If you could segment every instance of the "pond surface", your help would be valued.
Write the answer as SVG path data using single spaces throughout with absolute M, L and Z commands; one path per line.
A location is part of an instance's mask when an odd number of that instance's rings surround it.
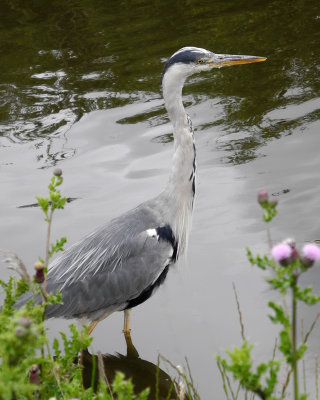
M 263 188 L 279 197 L 279 215 L 271 225 L 274 241 L 293 236 L 299 244 L 320 238 L 320 79 L 320 1 L 179 1 L 94 1 L 42 1 L 26 4 L 19 0 L 4 0 L 0 7 L 0 183 L 0 247 L 16 251 L 32 271 L 35 260 L 44 253 L 45 224 L 38 208 L 22 206 L 34 203 L 36 195 L 44 195 L 54 166 L 62 167 L 64 175 L 63 195 L 77 199 L 67 205 L 65 211 L 56 213 L 52 237 L 68 236 L 68 244 L 72 244 L 98 225 L 160 192 L 164 186 L 170 169 L 173 146 L 172 127 L 166 113 L 159 86 L 163 63 L 176 49 L 188 45 L 203 47 L 218 53 L 249 54 L 268 57 L 267 63 L 223 69 L 192 77 L 184 89 L 184 102 L 196 130 L 198 172 L 196 205 L 186 264 L 170 272 L 167 281 L 151 299 L 132 311 L 132 339 L 141 358 L 156 365 L 158 351 L 175 364 L 183 364 L 186 355 L 190 364 L 194 381 L 203 399 L 225 399 L 214 355 L 241 343 L 240 328 L 232 284 L 236 285 L 247 337 L 256 345 L 254 355 L 258 361 L 270 359 L 273 350 L 276 327 L 269 325 L 267 303 L 274 295 L 268 288 L 263 273 L 250 267 L 246 257 L 245 246 L 260 252 L 267 251 L 266 232 L 256 200 L 257 191 Z M 100 323 L 94 332 L 93 350 L 111 354 L 127 352 L 122 333 L 122 315 L 118 312 Z M 308 389 L 314 391 L 314 355 L 319 353 L 319 331 L 314 331 L 310 338 L 311 349 L 307 357 Z M 66 329 L 69 322 L 52 320 L 47 323 L 51 337 Z M 320 272 L 313 268 L 304 279 L 320 292 Z M 318 310 L 314 308 L 300 309 L 305 325 L 310 324 Z M 8 274 L 3 264 L 0 275 L 5 278 Z

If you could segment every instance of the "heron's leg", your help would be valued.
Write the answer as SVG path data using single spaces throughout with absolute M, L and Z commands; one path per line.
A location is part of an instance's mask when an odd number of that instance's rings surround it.
M 138 352 L 133 344 L 130 331 L 131 331 L 130 326 L 130 315 L 131 309 L 127 309 L 125 310 L 124 311 L 124 329 L 123 331 L 127 347 L 127 356 L 130 357 L 138 358 L 139 357 L 139 353 Z
M 99 320 L 94 320 L 94 322 L 93 320 L 89 326 L 88 331 L 89 336 L 91 334 L 93 330 L 96 326 L 98 324 Z
M 130 313 L 131 309 L 127 309 L 125 310 L 124 311 L 124 327 L 123 331 L 125 336 L 128 335 L 130 336 Z
M 139 358 L 139 354 L 134 345 L 133 344 L 131 336 L 130 331 L 128 333 L 124 333 L 125 341 L 126 341 L 127 351 L 127 357 L 135 358 Z

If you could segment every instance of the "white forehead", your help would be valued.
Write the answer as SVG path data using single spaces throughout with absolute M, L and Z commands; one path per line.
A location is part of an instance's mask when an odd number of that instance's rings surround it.
M 208 55 L 208 56 L 212 53 L 207 50 L 203 48 L 193 47 L 183 47 L 173 54 L 172 57 L 177 55 L 185 51 L 188 51 L 196 53 L 202 52 Z

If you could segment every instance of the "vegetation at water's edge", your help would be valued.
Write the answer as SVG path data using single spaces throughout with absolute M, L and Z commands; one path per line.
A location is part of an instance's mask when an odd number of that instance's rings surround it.
M 301 393 L 299 386 L 298 367 L 299 363 L 303 358 L 307 348 L 307 340 L 317 321 L 319 314 L 299 344 L 297 322 L 298 303 L 301 302 L 309 306 L 320 302 L 320 295 L 313 294 L 311 286 L 303 288 L 299 286 L 300 277 L 308 271 L 320 257 L 320 248 L 312 243 L 307 244 L 299 251 L 293 239 L 287 239 L 273 247 L 268 225 L 277 214 L 277 199 L 273 197 L 269 198 L 268 193 L 261 190 L 258 195 L 258 201 L 264 211 L 263 219 L 267 226 L 268 240 L 272 256 L 254 256 L 248 248 L 247 253 L 250 263 L 265 271 L 269 271 L 269 275 L 266 279 L 271 288 L 279 292 L 283 300 L 281 304 L 269 301 L 268 305 L 271 312 L 269 316 L 271 322 L 281 326 L 275 349 L 281 354 L 281 359 L 276 359 L 274 353 L 271 360 L 259 364 L 254 368 L 251 353 L 253 346 L 249 344 L 244 334 L 242 316 L 239 310 L 243 341 L 240 348 L 235 348 L 231 351 L 227 351 L 229 359 L 216 355 L 217 362 L 223 381 L 223 386 L 227 398 L 237 399 L 240 387 L 262 399 L 271 400 L 280 400 L 286 398 L 290 381 L 292 381 L 293 388 L 292 392 L 294 400 L 304 400 L 308 398 L 308 393 Z M 231 374 L 237 384 L 234 389 L 230 383 L 229 374 Z M 283 383 L 280 382 L 280 373 L 285 373 L 286 377 Z M 286 299 L 290 300 L 291 306 L 288 311 Z
M 125 379 L 123 374 L 117 373 L 111 386 L 104 378 L 104 371 L 99 370 L 99 366 L 93 369 L 92 386 L 85 390 L 82 384 L 82 366 L 78 359 L 79 354 L 90 345 L 92 339 L 89 337 L 87 326 L 80 333 L 73 324 L 69 325 L 70 339 L 65 333 L 61 333 L 62 349 L 58 339 L 54 339 L 52 346 L 55 355 L 51 354 L 49 342 L 44 326 L 44 318 L 46 307 L 52 304 L 61 303 L 61 296 L 59 292 L 54 295 L 46 293 L 46 274 L 49 260 L 53 254 L 62 251 L 67 238 L 61 238 L 54 244 L 50 244 L 50 234 L 53 214 L 56 209 L 63 209 L 67 199 L 61 196 L 59 188 L 63 181 L 61 169 L 56 169 L 49 185 L 49 197 L 37 197 L 38 203 L 43 212 L 48 226 L 45 257 L 36 262 L 34 276 L 30 277 L 24 264 L 16 255 L 6 251 L 2 251 L 6 256 L 6 262 L 20 274 L 20 279 L 10 277 L 8 282 L 0 281 L 0 285 L 6 294 L 0 317 L 0 400 L 50 399 L 99 399 L 144 400 L 148 398 L 149 388 L 136 395 L 131 381 Z M 14 308 L 18 298 L 27 291 L 33 292 L 33 298 L 18 310 Z M 102 377 L 99 381 L 98 387 L 94 390 L 95 373 Z M 101 370 L 103 364 L 99 363 Z

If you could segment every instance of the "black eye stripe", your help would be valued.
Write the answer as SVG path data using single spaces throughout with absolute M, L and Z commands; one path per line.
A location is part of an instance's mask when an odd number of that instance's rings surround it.
M 208 59 L 213 56 L 213 53 L 207 51 L 203 49 L 197 48 L 182 48 L 167 60 L 162 75 L 162 80 L 167 71 L 172 65 L 181 63 L 182 64 L 194 64 L 192 65 L 206 64 Z

